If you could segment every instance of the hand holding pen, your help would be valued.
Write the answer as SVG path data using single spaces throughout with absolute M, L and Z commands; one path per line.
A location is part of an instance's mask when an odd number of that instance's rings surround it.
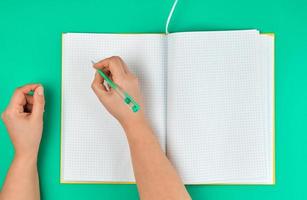
M 120 123 L 124 126 L 132 124 L 146 121 L 144 114 L 140 89 L 139 84 L 137 77 L 130 72 L 127 66 L 121 58 L 116 56 L 114 56 L 92 64 L 96 70 L 97 69 L 94 79 L 92 83 L 92 88 L 97 96 L 101 102 L 112 115 L 117 118 Z

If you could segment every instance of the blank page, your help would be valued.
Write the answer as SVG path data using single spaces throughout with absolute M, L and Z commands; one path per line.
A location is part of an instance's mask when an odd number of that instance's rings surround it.
M 161 145 L 165 150 L 165 112 L 166 108 L 165 89 L 166 49 L 166 45 L 165 36 L 160 34 L 83 34 L 69 33 L 63 35 L 62 91 L 62 117 L 61 150 L 61 182 L 86 182 L 90 181 L 115 182 L 134 182 L 134 178 L 128 145 L 124 132 L 119 124 L 106 110 L 98 100 L 91 88 L 91 83 L 93 79 L 95 71 L 92 67 L 91 60 L 98 61 L 104 58 L 115 55 L 121 56 L 125 60 L 131 71 L 139 77 L 141 86 L 145 101 L 146 111 Z
M 264 89 L 266 94 L 266 98 L 267 103 L 264 104 L 266 112 L 266 118 L 265 122 L 266 122 L 267 131 L 265 132 L 266 136 L 266 147 L 268 148 L 267 165 L 270 170 L 267 171 L 268 182 L 272 183 L 275 182 L 275 140 L 274 142 L 275 136 L 275 130 L 274 126 L 275 122 L 275 118 L 274 114 L 275 112 L 274 81 L 274 35 L 268 34 L 264 34 L 259 37 L 259 46 L 260 44 L 259 52 L 263 57 L 261 65 L 263 68 L 263 76 L 267 78 L 265 78 L 265 85 Z
M 273 182 L 272 141 L 273 134 L 272 107 L 272 72 L 272 39 L 262 41 L 257 31 L 229 31 L 207 32 L 177 33 L 168 35 L 168 57 L 167 130 L 167 154 L 186 184 L 226 183 L 230 184 L 259 183 L 269 184 Z M 268 48 L 264 53 L 263 48 Z

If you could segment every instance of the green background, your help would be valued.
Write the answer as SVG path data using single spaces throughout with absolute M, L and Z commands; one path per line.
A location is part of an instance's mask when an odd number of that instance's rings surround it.
M 164 32 L 167 16 L 172 4 L 172 0 L 154 0 L 150 1 L 140 0 L 51 0 L 41 0 L 21 1 L 0 0 L 0 111 L 4 110 L 14 89 L 18 86 L 31 82 L 40 82 L 45 86 L 47 103 L 46 107 L 44 132 L 40 150 L 39 167 L 42 199 L 138 199 L 136 185 L 64 185 L 59 183 L 60 161 L 60 135 L 61 37 L 61 32 L 109 32 L 113 33 L 132 32 Z M 276 173 L 277 181 L 275 186 L 187 186 L 188 190 L 194 199 L 307 199 L 306 183 L 307 175 L 307 150 L 306 146 L 307 138 L 307 59 L 307 1 L 292 0 L 259 0 L 255 1 L 237 0 L 230 1 L 224 0 L 180 0 L 174 14 L 170 26 L 170 32 L 183 31 L 205 30 L 258 29 L 263 32 L 274 32 L 276 36 Z M 14 154 L 12 145 L 3 123 L 0 122 L 0 184 L 2 185 L 7 171 Z

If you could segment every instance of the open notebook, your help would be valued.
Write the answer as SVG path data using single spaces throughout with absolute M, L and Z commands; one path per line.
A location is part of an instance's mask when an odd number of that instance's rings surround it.
M 266 34 L 261 34 L 256 30 L 236 31 L 187 32 L 168 34 L 103 34 L 69 33 L 63 34 L 62 59 L 62 116 L 61 151 L 61 183 L 134 183 L 134 178 L 128 145 L 122 129 L 118 123 L 105 109 L 98 100 L 90 87 L 95 72 L 90 60 L 98 60 L 114 55 L 121 56 L 140 80 L 146 107 L 146 112 L 162 147 L 186 184 L 274 184 L 274 161 L 274 36 Z

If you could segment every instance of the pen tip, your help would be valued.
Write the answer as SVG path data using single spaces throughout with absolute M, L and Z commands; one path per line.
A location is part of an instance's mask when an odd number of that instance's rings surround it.
M 94 66 L 96 63 L 92 60 L 91 61 L 91 62 Z

